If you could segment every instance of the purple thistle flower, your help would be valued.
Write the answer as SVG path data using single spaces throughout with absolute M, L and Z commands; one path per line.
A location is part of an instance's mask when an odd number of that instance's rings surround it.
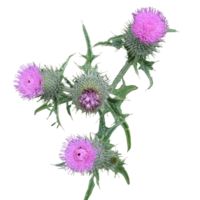
M 44 83 L 42 79 L 42 75 L 41 75 L 39 67 L 36 66 L 34 62 L 33 64 L 27 64 L 27 66 L 23 65 L 22 67 L 21 65 L 21 70 L 19 70 L 17 76 L 15 77 L 19 80 L 15 80 L 13 81 L 17 83 L 15 86 L 15 87 L 20 94 L 22 98 L 28 98 L 29 100 L 33 98 L 33 97 L 37 97 L 39 95 L 43 94 L 43 87 Z
M 93 148 L 92 141 L 86 138 L 84 138 L 80 136 L 74 137 L 73 136 L 71 137 L 66 139 L 67 142 L 63 143 L 63 148 L 61 151 L 60 158 L 66 163 L 65 165 L 65 169 L 71 170 L 73 173 L 76 172 L 81 172 L 82 174 L 83 175 L 85 171 L 88 172 L 92 172 L 92 171 L 95 161 L 97 157 L 96 153 L 97 154 L 99 150 L 94 147 Z
M 78 102 L 81 104 L 79 105 L 87 111 L 85 112 L 90 111 L 96 111 L 97 109 L 101 104 L 101 96 L 99 92 L 99 91 L 96 90 L 92 88 L 88 88 L 83 90 L 81 95 L 79 99 L 78 98 Z
M 148 45 L 150 42 L 151 44 L 156 42 L 161 41 L 161 39 L 165 37 L 168 29 L 171 28 L 170 22 L 171 22 L 167 17 L 163 11 L 153 6 L 149 6 L 147 7 L 141 7 L 134 10 L 131 14 L 134 19 L 134 24 L 131 24 L 132 30 L 134 33 L 135 37 L 140 39 L 140 42 L 142 42 Z

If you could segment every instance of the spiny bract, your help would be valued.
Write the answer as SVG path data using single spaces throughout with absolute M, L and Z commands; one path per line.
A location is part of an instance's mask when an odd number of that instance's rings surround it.
M 44 89 L 44 94 L 38 96 L 38 100 L 35 100 L 41 103 L 43 103 L 49 101 L 55 101 L 58 97 L 58 95 L 64 91 L 64 82 L 62 81 L 62 77 L 60 73 L 59 72 L 59 67 L 52 64 L 50 65 L 42 65 L 40 71 L 42 75 L 44 82 L 43 91 Z
M 77 76 L 73 77 L 72 82 L 72 87 L 67 87 L 66 92 L 71 99 L 71 102 L 73 106 L 73 110 L 76 115 L 79 111 L 81 115 L 83 115 L 87 118 L 92 118 L 96 116 L 99 108 L 102 112 L 104 110 L 105 104 L 107 100 L 111 94 L 111 90 L 110 85 L 107 78 L 102 76 L 99 72 L 92 70 L 87 73 L 85 72 L 80 72 L 79 76 Z

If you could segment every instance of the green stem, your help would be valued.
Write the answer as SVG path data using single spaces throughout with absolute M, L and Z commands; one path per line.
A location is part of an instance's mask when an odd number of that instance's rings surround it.
M 131 63 L 127 61 L 126 63 L 120 71 L 113 82 L 111 86 L 112 89 L 111 92 L 115 89 L 117 85 L 123 77 L 127 71 L 133 63 L 131 61 Z
M 59 107 L 61 106 L 57 105 L 57 110 L 58 120 L 61 121 L 61 113 L 59 109 Z

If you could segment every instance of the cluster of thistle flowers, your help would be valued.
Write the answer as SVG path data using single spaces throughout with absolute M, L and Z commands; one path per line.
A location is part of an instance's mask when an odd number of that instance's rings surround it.
M 22 98 L 27 99 L 39 98 L 45 102 L 37 111 L 52 108 L 50 114 L 54 111 L 57 115 L 57 123 L 60 124 L 57 110 L 59 105 L 63 103 L 67 103 L 68 112 L 71 116 L 69 102 L 71 100 L 75 108 L 87 114 L 94 114 L 98 112 L 103 120 L 104 113 L 111 112 L 117 123 L 117 119 L 121 120 L 112 130 L 123 123 L 123 127 L 126 133 L 127 139 L 130 147 L 130 132 L 127 124 L 123 121 L 127 115 L 122 114 L 120 107 L 127 94 L 131 91 L 137 89 L 137 87 L 123 85 L 119 90 L 114 89 L 132 64 L 137 74 L 139 69 L 142 69 L 150 80 L 150 87 L 154 84 L 150 75 L 150 71 L 154 62 L 150 62 L 146 60 L 147 56 L 157 52 L 157 48 L 160 47 L 160 42 L 163 42 L 163 38 L 167 32 L 177 32 L 173 29 L 169 29 L 168 22 L 161 12 L 153 8 L 143 8 L 133 13 L 133 22 L 129 22 L 122 35 L 116 36 L 111 38 L 105 42 L 100 42 L 93 46 L 101 45 L 114 47 L 118 49 L 124 47 L 127 51 L 127 60 L 125 65 L 116 77 L 111 85 L 108 84 L 107 76 L 104 76 L 97 71 L 97 66 L 93 67 L 91 65 L 92 61 L 98 56 L 92 54 L 92 50 L 87 32 L 84 26 L 83 27 L 88 49 L 86 56 L 82 56 L 87 60 L 83 66 L 79 66 L 84 73 L 70 82 L 63 74 L 71 55 L 68 59 L 59 69 L 45 66 L 41 68 L 34 63 L 23 65 L 19 71 L 15 81 L 15 86 Z M 98 179 L 97 173 L 99 169 L 111 170 L 117 173 L 122 173 L 129 185 L 129 179 L 127 174 L 123 167 L 125 161 L 120 159 L 118 152 L 112 150 L 114 145 L 110 144 L 109 139 L 111 131 L 102 122 L 99 131 L 93 139 L 80 136 L 72 136 L 67 138 L 67 142 L 63 146 L 60 156 L 63 163 L 57 165 L 72 172 L 91 173 Z M 120 103 L 117 100 L 111 101 L 110 93 L 120 97 Z M 99 132 L 103 130 L 109 130 L 109 134 Z M 116 113 L 110 111 L 113 107 L 116 109 Z M 136 65 L 140 64 L 139 68 Z

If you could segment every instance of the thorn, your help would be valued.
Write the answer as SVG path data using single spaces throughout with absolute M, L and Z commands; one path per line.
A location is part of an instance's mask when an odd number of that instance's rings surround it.
M 157 72 L 159 71 L 155 68 L 154 70 L 153 68 L 153 72 Z
M 101 185 L 97 185 L 97 190 L 102 190 L 102 186 Z
M 139 76 L 136 76 L 138 80 L 142 80 L 142 76 L 141 75 L 137 75 Z
M 115 36 L 116 34 L 113 30 L 109 30 L 110 35 Z
M 127 161 L 129 158 L 129 156 L 126 156 Z
M 84 19 L 79 19 L 80 24 L 82 25 L 86 24 L 85 23 Z
M 67 130 L 63 124 L 60 128 L 62 131 L 67 132 Z

